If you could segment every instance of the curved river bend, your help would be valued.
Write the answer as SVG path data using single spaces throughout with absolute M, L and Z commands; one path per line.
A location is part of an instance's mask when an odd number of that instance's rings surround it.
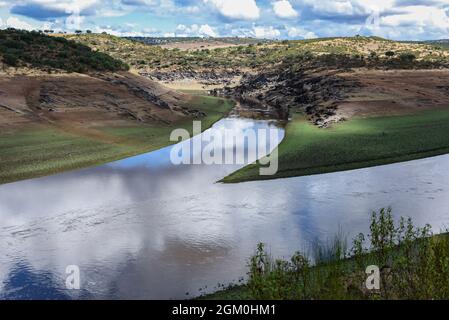
M 211 165 L 173 166 L 169 159 L 171 146 L 158 151 L 93 168 L 9 184 L 0 186 L 0 298 L 44 298 L 135 298 L 140 299 L 187 298 L 215 290 L 218 283 L 230 283 L 245 275 L 247 260 L 258 242 L 267 242 L 273 255 L 287 257 L 296 250 L 302 249 L 313 241 L 325 241 L 342 229 L 349 238 L 358 233 L 367 231 L 370 211 L 391 205 L 396 216 L 411 216 L 417 224 L 429 223 L 439 228 L 449 223 L 449 156 L 444 156 L 372 168 L 323 175 L 229 185 L 214 183 L 242 166 Z M 216 123 L 212 130 L 232 129 L 241 132 L 254 128 L 265 129 L 277 127 L 272 122 L 228 117 Z M 65 286 L 66 269 L 67 265 L 78 265 L 81 271 L 81 291 L 67 290 Z M 279 140 L 284 132 L 279 129 Z

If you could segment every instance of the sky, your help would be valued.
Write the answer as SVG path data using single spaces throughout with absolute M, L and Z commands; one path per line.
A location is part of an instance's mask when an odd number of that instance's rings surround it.
M 449 38 L 449 0 L 13 0 L 0 0 L 0 28 L 11 27 L 22 29 L 48 29 L 72 32 L 78 29 L 96 32 L 105 32 L 121 36 L 201 36 L 206 37 L 231 36 L 279 39 L 304 39 L 335 36 L 374 35 L 397 40 L 423 40 Z

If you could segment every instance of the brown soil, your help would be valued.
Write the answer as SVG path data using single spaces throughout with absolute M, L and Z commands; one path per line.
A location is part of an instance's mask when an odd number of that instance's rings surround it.
M 189 100 L 191 96 L 170 90 L 152 81 L 130 73 L 125 73 L 98 75 L 72 75 L 6 76 L 0 77 L 0 132 L 33 124 L 50 124 L 63 130 L 94 137 L 101 140 L 111 139 L 94 129 L 99 126 L 114 126 L 151 123 L 164 124 L 169 124 L 188 117 L 196 117 L 198 112 L 185 107 L 185 102 Z
M 339 74 L 344 79 L 351 82 L 357 82 L 358 86 L 354 88 L 346 94 L 344 99 L 337 104 L 336 118 L 347 118 L 356 116 L 391 115 L 405 114 L 434 108 L 449 107 L 449 70 L 424 70 L 402 71 L 374 71 L 358 70 L 351 73 Z

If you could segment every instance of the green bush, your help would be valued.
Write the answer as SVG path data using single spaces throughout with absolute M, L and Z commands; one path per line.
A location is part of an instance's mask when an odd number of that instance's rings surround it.
M 401 61 L 406 63 L 410 63 L 416 60 L 416 58 L 415 54 L 411 53 L 402 53 L 399 57 Z
M 19 64 L 19 59 L 14 55 L 7 53 L 3 55 L 3 62 L 8 65 L 13 67 L 17 67 Z
M 17 66 L 21 64 L 28 64 L 46 70 L 50 67 L 64 70 L 70 72 L 111 71 L 129 70 L 129 66 L 121 61 L 113 58 L 106 54 L 98 52 L 93 52 L 90 47 L 58 37 L 51 37 L 39 32 L 10 29 L 5 30 L 0 30 L 0 53 L 3 57 L 3 61 L 7 64 L 13 66 Z
M 252 299 L 404 299 L 449 299 L 449 235 L 434 236 L 429 225 L 420 228 L 413 225 L 412 220 L 403 218 L 395 222 L 390 209 L 383 209 L 372 213 L 369 236 L 361 234 L 354 238 L 352 248 L 347 251 L 344 238 L 339 234 L 331 244 L 315 245 L 312 256 L 299 252 L 295 253 L 290 260 L 274 259 L 267 253 L 263 244 L 258 245 L 255 255 L 251 257 L 249 265 L 249 280 L 247 285 Z M 367 290 L 365 284 L 367 277 L 365 270 L 370 265 L 376 265 L 381 269 L 379 290 Z M 369 245 L 364 244 L 366 239 L 370 240 Z

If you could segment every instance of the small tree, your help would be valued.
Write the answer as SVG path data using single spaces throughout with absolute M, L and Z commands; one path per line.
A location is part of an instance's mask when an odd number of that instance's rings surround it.
M 388 51 L 384 54 L 389 58 L 390 58 L 394 56 L 395 56 L 395 52 L 393 51 Z
M 416 56 L 412 53 L 404 53 L 400 55 L 400 58 L 402 62 L 409 63 L 414 62 L 412 61 L 416 60 Z
M 3 57 L 3 62 L 8 65 L 13 67 L 17 67 L 19 62 L 19 60 L 15 55 L 11 54 L 5 54 Z

